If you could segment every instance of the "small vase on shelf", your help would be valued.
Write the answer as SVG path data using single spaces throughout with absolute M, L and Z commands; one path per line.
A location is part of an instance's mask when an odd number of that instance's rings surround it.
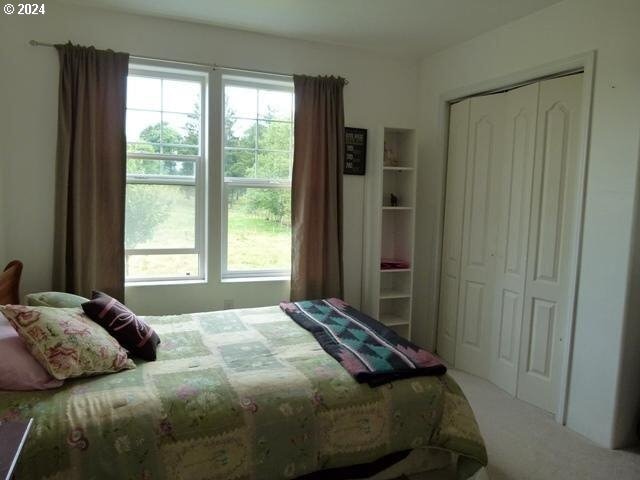
M 396 153 L 390 145 L 386 142 L 385 141 L 384 148 L 384 166 L 396 166 L 398 165 L 398 161 Z

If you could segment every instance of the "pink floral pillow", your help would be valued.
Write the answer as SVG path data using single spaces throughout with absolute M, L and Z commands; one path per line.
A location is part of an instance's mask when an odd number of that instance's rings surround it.
M 3 305 L 0 309 L 18 333 L 35 359 L 55 378 L 62 380 L 67 378 L 115 372 L 125 369 L 135 368 L 135 364 L 127 358 L 127 352 L 100 326 L 86 317 L 81 308 L 29 307 L 17 305 Z
M 0 390 L 41 390 L 61 387 L 62 381 L 52 378 L 36 360 L 27 349 L 23 341 L 5 317 L 0 313 L 0 351 L 2 357 L 0 363 Z

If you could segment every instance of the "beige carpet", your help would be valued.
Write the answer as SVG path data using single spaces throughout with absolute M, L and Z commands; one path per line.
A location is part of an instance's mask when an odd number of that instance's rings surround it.
M 485 380 L 458 371 L 450 370 L 451 375 L 459 382 L 466 394 L 476 415 L 488 449 L 489 461 L 488 472 L 491 480 L 640 480 L 640 450 L 614 451 L 601 448 L 583 437 L 556 423 L 550 415 L 526 403 L 515 399 Z M 411 480 L 422 479 L 419 475 Z

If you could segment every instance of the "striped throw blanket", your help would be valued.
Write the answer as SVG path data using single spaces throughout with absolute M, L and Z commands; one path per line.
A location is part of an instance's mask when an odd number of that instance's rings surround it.
M 352 307 L 339 299 L 331 298 L 327 299 L 292 302 L 284 302 L 279 305 L 283 311 L 299 325 L 312 333 L 324 350 L 333 357 L 360 383 L 368 383 L 372 388 L 398 379 L 417 376 L 442 375 L 446 372 L 446 368 L 436 356 L 410 342 L 379 322 Z

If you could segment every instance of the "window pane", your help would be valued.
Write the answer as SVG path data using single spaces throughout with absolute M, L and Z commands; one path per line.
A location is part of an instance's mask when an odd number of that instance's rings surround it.
M 132 110 L 127 110 L 126 115 L 126 132 L 127 142 L 131 144 L 137 143 L 139 144 L 156 143 L 160 143 L 161 133 L 161 114 L 158 112 L 152 112 Z M 158 148 L 151 145 L 138 145 L 135 151 L 152 153 L 160 150 L 154 150 Z
M 195 186 L 127 184 L 126 201 L 125 244 L 126 249 L 139 248 L 195 248 Z
M 192 115 L 163 113 L 162 144 L 162 153 L 167 154 L 178 154 L 197 155 L 199 150 L 200 124 L 200 119 Z M 190 147 L 184 147 L 181 145 L 190 145 Z
M 225 116 L 231 116 L 249 118 L 257 118 L 257 89 L 233 86 L 225 86 Z
M 136 175 L 169 176 L 174 176 L 187 177 L 191 178 L 195 181 L 196 166 L 194 161 L 176 161 L 148 159 L 128 158 L 127 161 L 127 174 Z
M 159 111 L 161 108 L 161 79 L 157 78 L 142 77 L 136 76 L 129 76 L 127 83 L 127 108 L 154 110 Z
M 291 200 L 290 189 L 278 188 L 229 188 L 227 196 L 228 217 L 227 228 L 227 271 L 275 270 L 289 270 L 291 253 L 291 233 L 290 210 Z
M 289 123 L 265 121 L 258 121 L 258 149 L 275 150 L 283 150 L 288 151 L 291 147 L 291 124 Z
M 245 150 L 225 149 L 225 154 L 224 165 L 225 177 L 255 177 L 255 150 Z
M 279 120 L 292 121 L 292 116 L 293 104 L 292 106 L 293 95 L 291 92 L 287 92 L 271 90 L 259 90 L 259 118 L 266 119 L 275 119 Z
M 126 279 L 141 279 L 175 277 L 199 277 L 199 255 L 195 254 L 164 254 L 162 255 L 129 255 L 126 259 Z
M 254 149 L 256 140 L 256 121 L 252 120 L 235 119 L 227 117 L 225 120 L 225 147 L 238 147 Z
M 200 100 L 201 84 L 193 82 L 174 80 L 163 80 L 163 111 L 188 113 L 195 114 L 198 118 L 200 115 Z
M 259 151 L 257 155 L 256 178 L 289 179 L 289 170 L 291 162 L 291 154 L 287 152 L 267 152 Z

